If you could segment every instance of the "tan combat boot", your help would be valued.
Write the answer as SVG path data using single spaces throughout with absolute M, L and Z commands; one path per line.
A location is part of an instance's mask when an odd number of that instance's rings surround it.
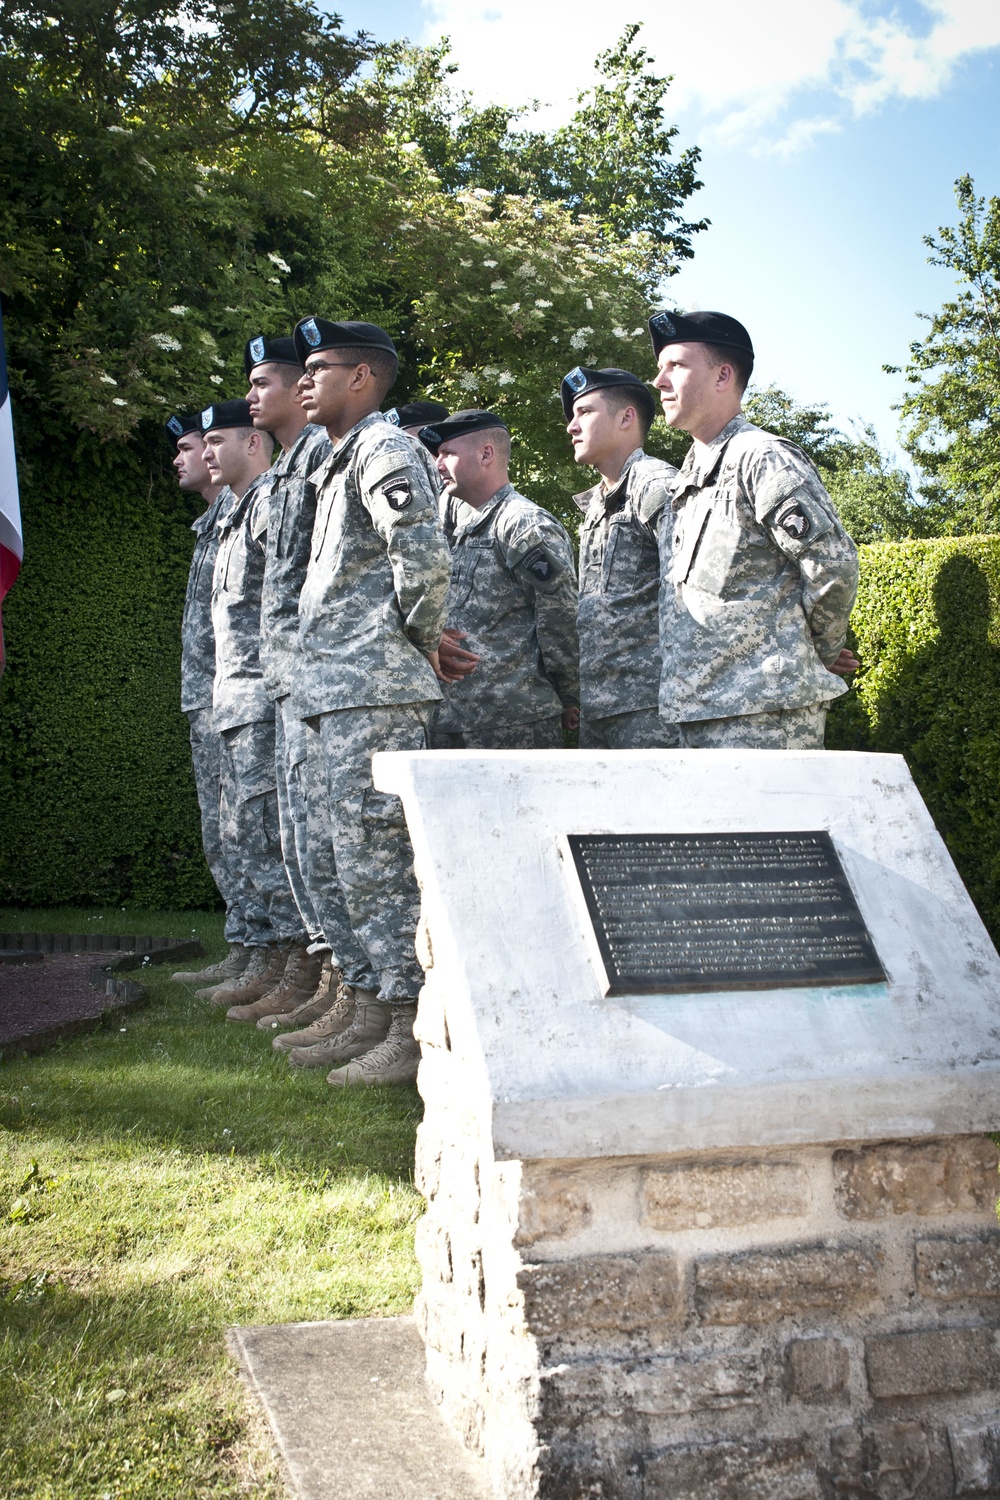
M 369 1051 L 386 1038 L 390 1027 L 394 1005 L 378 1001 L 373 993 L 358 991 L 354 1016 L 351 1026 L 324 1045 L 322 1051 L 311 1065 L 344 1063 Z
M 215 986 L 236 978 L 243 973 L 250 961 L 252 950 L 241 943 L 232 944 L 226 957 L 198 971 L 178 971 L 171 975 L 172 981 L 188 985 Z
M 250 947 L 247 965 L 240 974 L 228 980 L 219 981 L 195 991 L 197 997 L 211 1000 L 219 989 L 229 989 L 236 984 L 248 982 L 262 974 L 270 958 L 271 950 L 265 947 Z
M 280 981 L 253 1003 L 236 1005 L 227 1010 L 227 1019 L 233 1021 L 254 1021 L 293 1009 L 307 1000 L 313 995 L 320 976 L 322 961 L 319 956 L 310 955 L 305 945 L 293 945 L 288 950 Z
M 340 987 L 341 971 L 333 965 L 332 955 L 317 955 L 321 960 L 321 969 L 318 982 L 312 993 L 303 1001 L 293 1008 L 289 1006 L 284 1012 L 260 1017 L 256 1022 L 258 1029 L 270 1033 L 285 1026 L 299 1031 L 317 1021 L 330 1010 Z
M 277 985 L 281 978 L 288 950 L 286 945 L 276 944 L 257 950 L 263 957 L 262 965 L 255 974 L 251 974 L 251 965 L 234 981 L 215 988 L 211 993 L 210 1000 L 211 1005 L 229 1007 L 235 1004 L 248 1004 L 261 998 Z
M 323 1017 L 304 1032 L 290 1033 L 273 1041 L 272 1046 L 278 1051 L 287 1051 L 291 1067 L 329 1067 L 333 1052 L 343 1036 L 354 1027 L 359 1010 L 374 999 L 375 992 L 361 990 L 345 984 L 337 1003 Z
M 355 1085 L 372 1086 L 389 1083 L 410 1083 L 416 1080 L 420 1056 L 420 1047 L 413 1034 L 417 1003 L 398 1003 L 386 1007 L 392 1012 L 388 1032 L 384 1039 L 368 1051 L 328 1073 L 327 1083 L 335 1088 Z

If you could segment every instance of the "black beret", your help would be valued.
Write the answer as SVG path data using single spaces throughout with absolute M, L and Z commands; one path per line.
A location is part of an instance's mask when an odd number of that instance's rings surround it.
M 448 407 L 440 403 L 426 400 L 408 403 L 387 410 L 383 414 L 386 420 L 395 425 L 402 427 L 420 426 L 425 424 L 439 422 L 447 418 L 449 414 Z
M 291 365 L 301 370 L 302 366 L 292 337 L 281 337 L 269 339 L 262 335 L 257 335 L 248 340 L 245 347 L 244 360 L 244 369 L 248 380 L 255 366 L 264 363 L 277 363 Z
M 253 423 L 248 402 L 244 399 L 231 399 L 210 405 L 200 413 L 199 419 L 202 432 L 206 433 L 210 431 L 229 428 L 253 428 Z
M 592 391 L 620 387 L 628 387 L 636 391 L 636 403 L 650 420 L 656 415 L 656 403 L 645 382 L 630 372 L 614 367 L 599 369 L 577 366 L 562 379 L 560 390 L 561 403 L 567 420 L 572 418 L 574 404 L 577 398 Z
M 665 346 L 678 342 L 705 343 L 738 348 L 749 354 L 752 361 L 754 354 L 751 339 L 745 327 L 735 319 L 725 314 L 712 311 L 697 311 L 684 315 L 673 312 L 658 312 L 651 317 L 648 325 L 654 353 L 657 357 Z
M 444 420 L 423 426 L 418 435 L 421 441 L 431 452 L 436 454 L 442 444 L 454 438 L 479 431 L 498 428 L 510 431 L 502 419 L 492 412 L 476 409 L 469 409 L 456 412 Z
M 168 440 L 175 444 L 179 438 L 187 433 L 194 431 L 201 432 L 201 422 L 199 414 L 185 415 L 174 413 L 165 424 L 165 430 Z
M 355 321 L 333 322 L 317 317 L 309 317 L 302 320 L 296 325 L 293 336 L 295 350 L 302 366 L 310 355 L 321 350 L 344 348 L 380 348 L 396 356 L 397 351 L 392 339 L 386 331 L 376 325 Z

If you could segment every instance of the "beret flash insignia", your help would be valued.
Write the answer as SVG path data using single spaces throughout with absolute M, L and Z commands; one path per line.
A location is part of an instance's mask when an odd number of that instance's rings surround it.
M 178 437 L 183 434 L 183 424 L 176 415 L 172 415 L 166 424 L 169 431 L 173 434 Z
M 260 336 L 256 336 L 250 340 L 249 347 L 251 358 L 257 363 L 263 362 L 265 358 L 266 349 L 264 337 Z
M 310 347 L 316 348 L 322 341 L 322 335 L 317 325 L 315 318 L 310 318 L 301 325 L 301 332 L 303 337 Z
M 200 419 L 202 430 L 207 431 L 211 429 L 214 413 L 214 407 L 210 406 L 200 412 Z

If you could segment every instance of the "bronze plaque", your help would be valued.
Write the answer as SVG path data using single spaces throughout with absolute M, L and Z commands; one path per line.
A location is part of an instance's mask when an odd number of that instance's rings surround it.
M 607 994 L 665 993 L 871 983 L 886 977 L 829 833 L 823 831 L 728 834 L 568 835 L 568 839 L 606 973 Z

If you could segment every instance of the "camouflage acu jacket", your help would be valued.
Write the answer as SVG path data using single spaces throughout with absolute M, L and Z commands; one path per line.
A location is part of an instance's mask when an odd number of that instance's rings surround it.
M 660 579 L 658 536 L 660 520 L 677 470 L 665 461 L 646 456 L 640 447 L 628 456 L 618 483 L 608 492 L 602 483 L 572 498 L 584 514 L 580 535 L 578 628 L 580 648 L 581 708 L 587 718 L 605 717 L 657 706 L 660 681 L 658 602 Z
M 858 583 L 858 557 L 810 460 L 792 443 L 769 434 L 738 417 L 729 423 L 699 459 L 692 447 L 679 473 L 661 527 L 661 717 L 680 722 L 793 708 L 834 698 L 847 690 L 843 680 L 825 670 L 842 649 Z
M 212 588 L 214 567 L 219 543 L 217 525 L 220 514 L 236 499 L 225 486 L 206 510 L 192 525 L 196 538 L 189 574 L 182 620 L 181 709 L 188 711 L 212 706 L 215 671 L 215 640 L 212 619 Z
M 438 475 L 425 449 L 374 412 L 345 435 L 313 476 L 318 498 L 309 564 L 299 603 L 301 655 L 294 673 L 293 702 L 303 718 L 345 707 L 426 702 L 441 698 L 437 680 L 425 654 L 438 646 L 444 622 L 451 559 L 437 510 Z
M 293 671 L 299 658 L 299 598 L 308 566 L 316 506 L 315 471 L 333 450 L 325 429 L 308 423 L 290 449 L 282 453 L 269 472 L 270 492 L 265 531 L 259 540 L 265 550 L 260 619 L 260 656 L 266 689 L 274 699 L 291 693 Z
M 448 597 L 448 626 L 467 634 L 462 646 L 482 657 L 473 674 L 448 687 L 436 717 L 439 728 L 452 733 L 480 725 L 533 722 L 560 714 L 563 708 L 579 702 L 579 679 L 576 625 L 576 585 L 570 539 L 558 520 L 507 484 L 480 510 L 462 503 L 457 507 L 451 582 Z
M 264 685 L 259 652 L 261 591 L 265 558 L 257 540 L 266 524 L 270 470 L 254 480 L 240 501 L 233 500 L 219 520 L 219 545 L 213 577 L 212 611 L 216 648 L 216 665 L 213 702 L 215 727 L 220 730 L 273 719 L 275 709 Z

